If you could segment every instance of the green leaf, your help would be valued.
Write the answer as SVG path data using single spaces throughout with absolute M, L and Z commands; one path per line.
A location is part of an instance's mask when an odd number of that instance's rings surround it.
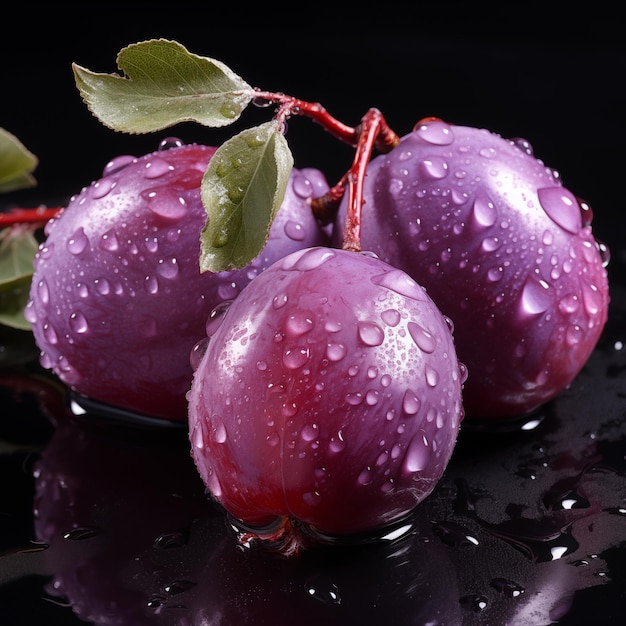
M 0 241 L 0 323 L 18 329 L 27 330 L 31 328 L 30 324 L 25 318 L 23 313 L 28 299 L 33 271 L 33 260 L 38 248 L 38 243 L 31 231 L 15 231 L 11 229 L 4 229 L 1 234 Z
M 202 182 L 201 195 L 207 214 L 207 220 L 201 234 L 200 267 L 202 271 L 216 272 L 242 268 L 257 257 L 267 241 L 272 222 L 283 201 L 293 163 L 293 157 L 278 122 L 273 120 L 257 127 L 246 130 L 226 141 L 216 152 L 210 160 Z
M 226 126 L 236 121 L 255 95 L 256 91 L 222 62 L 193 54 L 177 42 L 163 39 L 156 39 L 130 45 L 119 52 L 117 59 L 118 68 L 126 75 L 95 73 L 74 63 L 72 67 L 79 92 L 91 112 L 105 125 L 114 130 L 137 134 L 157 131 L 185 121 L 193 121 L 209 127 Z
M 32 174 L 38 164 L 38 160 L 15 136 L 4 129 L 0 127 L 0 192 L 8 192 L 31 187 L 36 186 L 36 181 Z

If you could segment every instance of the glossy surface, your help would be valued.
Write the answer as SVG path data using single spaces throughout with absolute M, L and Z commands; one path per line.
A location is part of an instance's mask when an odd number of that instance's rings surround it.
M 562 391 L 578 373 L 597 342 L 606 321 L 608 306 L 608 277 L 604 265 L 609 256 L 594 239 L 592 208 L 563 185 L 558 173 L 533 154 L 532 145 L 520 139 L 508 140 L 488 130 L 451 124 L 433 117 L 419 122 L 392 152 L 372 159 L 364 183 L 361 240 L 362 249 L 372 251 L 382 259 L 403 270 L 424 286 L 441 310 L 454 321 L 456 350 L 470 373 L 463 393 L 467 418 L 519 416 L 533 410 Z M 334 232 L 337 238 L 346 215 L 348 201 L 345 195 Z
M 249 525 L 264 526 L 279 518 L 289 518 L 317 533 L 341 535 L 377 530 L 403 517 L 432 490 L 443 473 L 453 451 L 463 413 L 461 393 L 464 371 L 456 358 L 450 326 L 423 289 L 407 275 L 369 255 L 316 246 L 290 254 L 270 267 L 244 289 L 209 333 L 207 349 L 195 373 L 189 397 L 189 423 L 192 452 L 205 484 L 232 515 Z
M 240 548 L 225 516 L 205 496 L 183 431 L 150 431 L 111 424 L 89 415 L 74 419 L 67 414 L 64 394 L 40 378 L 29 342 L 3 337 L 1 456 L 3 483 L 0 565 L 0 605 L 5 625 L 48 624 L 200 625 L 220 618 L 222 626 L 258 625 L 387 624 L 391 613 L 397 625 L 434 624 L 540 626 L 555 623 L 570 626 L 592 623 L 601 615 L 603 626 L 622 625 L 626 608 L 626 463 L 626 385 L 626 291 L 617 286 L 607 328 L 595 353 L 571 387 L 532 419 L 498 432 L 463 429 L 445 476 L 411 518 L 403 538 L 374 545 L 315 550 L 287 562 L 263 551 Z
M 41 363 L 78 392 L 90 398 L 151 417 L 187 422 L 186 395 L 193 377 L 188 353 L 202 336 L 209 313 L 219 302 L 236 296 L 240 289 L 278 258 L 297 249 L 326 242 L 326 236 L 311 215 L 308 200 L 328 189 L 323 174 L 316 170 L 294 170 L 265 248 L 248 267 L 226 273 L 199 272 L 200 234 L 207 218 L 200 196 L 200 182 L 215 148 L 170 140 L 163 142 L 160 149 L 137 158 L 119 155 L 106 166 L 102 176 L 73 197 L 62 213 L 46 225 L 46 237 L 36 257 L 30 299 L 26 312 L 41 351 Z

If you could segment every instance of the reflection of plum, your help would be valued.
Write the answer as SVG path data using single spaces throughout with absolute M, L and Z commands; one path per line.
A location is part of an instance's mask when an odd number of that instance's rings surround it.
M 76 614 L 83 619 L 98 624 L 119 624 L 137 626 L 153 623 L 153 612 L 149 605 L 151 586 L 163 579 L 164 585 L 170 572 L 161 560 L 171 546 L 183 545 L 179 557 L 194 562 L 185 545 L 187 535 L 197 516 L 203 516 L 205 529 L 212 524 L 220 529 L 213 534 L 219 538 L 223 532 L 222 515 L 215 513 L 207 501 L 184 442 L 167 433 L 125 430 L 120 432 L 67 421 L 60 422 L 36 469 L 35 528 L 38 538 L 50 545 L 47 556 L 50 571 L 55 572 L 49 593 L 68 598 Z
M 61 420 L 36 469 L 35 527 L 38 539 L 49 544 L 46 568 L 54 573 L 48 589 L 52 595 L 67 599 L 78 616 L 89 623 L 134 626 L 153 624 L 194 624 L 218 623 L 222 626 L 240 626 L 244 624 L 308 624 L 385 623 L 392 614 L 396 624 L 458 623 L 462 611 L 446 545 L 434 540 L 427 518 L 416 518 L 410 533 L 398 541 L 358 547 L 329 547 L 290 561 L 257 547 L 243 548 L 227 525 L 226 516 L 207 499 L 180 432 L 150 433 L 143 430 L 122 432 L 87 423 Z

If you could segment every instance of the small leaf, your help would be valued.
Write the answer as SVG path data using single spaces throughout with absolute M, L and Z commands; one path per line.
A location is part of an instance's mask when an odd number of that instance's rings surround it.
M 163 39 L 156 39 L 133 44 L 121 50 L 117 58 L 118 67 L 127 75 L 95 73 L 76 64 L 72 65 L 77 86 L 90 111 L 106 126 L 114 130 L 137 134 L 157 131 L 185 121 L 192 121 L 211 127 L 225 126 L 235 122 L 256 94 L 251 87 L 222 62 L 190 53 L 180 43 Z
M 28 300 L 33 269 L 33 260 L 38 247 L 38 243 L 32 232 L 14 229 L 3 229 L 0 238 L 0 323 L 14 328 L 26 330 L 31 328 L 24 316 L 24 309 Z
M 20 142 L 18 138 L 4 129 L 0 127 L 0 192 L 9 192 L 21 189 L 33 187 L 36 185 L 36 181 L 32 174 L 38 164 L 38 158 L 33 154 Z
M 201 234 L 200 267 L 202 271 L 216 272 L 242 268 L 257 257 L 267 241 L 272 222 L 283 201 L 293 163 L 293 158 L 278 122 L 273 120 L 257 127 L 246 130 L 226 141 L 211 158 L 202 182 L 201 193 L 203 203 L 207 212 L 207 220 Z

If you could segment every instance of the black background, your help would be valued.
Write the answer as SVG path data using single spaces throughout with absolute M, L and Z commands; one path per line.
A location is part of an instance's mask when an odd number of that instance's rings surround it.
M 441 3 L 414 16 L 387 15 L 379 6 L 368 18 L 377 30 L 365 30 L 356 18 L 309 10 L 293 23 L 310 25 L 309 30 L 291 27 L 288 12 L 258 18 L 242 10 L 254 27 L 245 29 L 238 19 L 215 16 L 225 9 L 205 3 L 189 4 L 22 4 L 14 7 L 14 17 L 6 21 L 0 44 L 1 61 L 0 126 L 17 135 L 40 160 L 36 173 L 38 188 L 2 199 L 21 204 L 41 201 L 60 202 L 99 176 L 107 160 L 120 153 L 140 154 L 155 149 L 160 139 L 174 134 L 184 140 L 215 144 L 242 129 L 268 119 L 268 111 L 248 107 L 236 125 L 218 130 L 187 123 L 151 135 L 126 135 L 109 130 L 88 112 L 73 82 L 72 61 L 96 72 L 117 73 L 116 55 L 127 44 L 160 37 L 178 41 L 194 53 L 219 59 L 253 86 L 319 102 L 345 124 L 356 125 L 369 107 L 379 107 L 396 133 L 405 135 L 421 117 L 437 116 L 457 124 L 485 127 L 506 137 L 525 137 L 533 146 L 537 157 L 560 172 L 565 186 L 588 202 L 595 212 L 595 233 L 615 251 L 626 233 L 623 205 L 624 175 L 626 49 L 618 15 L 600 11 L 577 15 L 571 11 L 549 18 L 522 5 L 482 12 L 468 3 Z M 353 151 L 306 118 L 292 118 L 287 136 L 298 166 L 319 166 L 333 183 L 349 168 Z M 617 274 L 625 260 L 615 253 L 611 271 Z M 395 23 L 412 25 L 410 30 L 396 28 Z

